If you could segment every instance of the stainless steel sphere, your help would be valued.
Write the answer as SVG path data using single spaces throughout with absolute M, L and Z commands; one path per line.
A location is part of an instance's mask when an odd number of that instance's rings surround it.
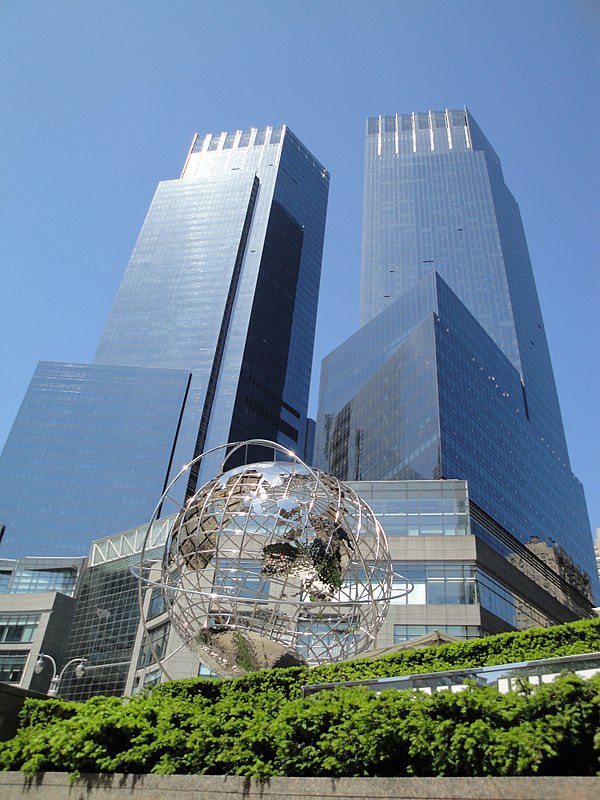
M 385 534 L 372 511 L 351 488 L 329 475 L 311 469 L 281 447 L 270 443 L 277 456 L 282 450 L 290 460 L 261 462 L 226 470 L 200 488 L 177 513 L 163 555 L 161 584 L 172 623 L 184 643 L 219 675 L 238 675 L 255 669 L 303 663 L 312 665 L 346 659 L 368 648 L 386 616 L 392 591 L 392 564 Z

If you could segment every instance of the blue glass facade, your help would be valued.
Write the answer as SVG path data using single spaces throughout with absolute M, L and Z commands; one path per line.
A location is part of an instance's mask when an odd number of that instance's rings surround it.
M 35 372 L 5 446 L 0 463 L 0 509 L 6 528 L 0 546 L 2 557 L 85 555 L 93 538 L 132 526 L 151 514 L 163 489 L 185 400 L 190 375 L 186 371 L 41 362 Z
M 367 121 L 361 281 L 361 329 L 323 360 L 315 448 L 315 465 L 348 480 L 468 479 L 470 500 L 500 527 L 503 536 L 493 536 L 485 526 L 474 532 L 510 561 L 513 557 L 508 538 L 533 551 L 545 542 L 572 564 L 582 598 L 579 609 L 589 606 L 590 588 L 597 594 L 598 582 L 582 486 L 571 472 L 541 315 L 517 204 L 504 184 L 498 158 L 468 111 L 450 111 L 372 118 Z
M 414 286 L 426 275 L 435 269 L 519 371 L 530 399 L 530 419 L 566 462 L 568 457 L 546 338 L 524 232 L 517 203 L 505 185 L 498 157 L 468 110 L 372 117 L 367 120 L 361 273 L 361 325 L 366 323 Z
M 58 557 L 44 558 L 29 557 L 20 559 L 0 559 L 0 594 L 33 594 L 51 592 L 57 592 L 73 597 L 76 591 L 78 576 L 85 563 L 85 557 L 62 558 Z
M 189 369 L 193 376 L 173 464 L 175 473 L 196 454 L 229 441 L 260 437 L 272 439 L 299 452 L 304 452 L 309 386 L 329 180 L 328 173 L 286 127 L 196 136 L 180 179 L 160 184 L 143 226 L 96 355 L 96 363 Z M 198 480 L 211 477 L 215 468 L 208 459 Z
M 159 184 L 117 295 L 93 365 L 40 364 L 0 459 L 0 519 L 7 527 L 0 543 L 0 557 L 11 558 L 27 555 L 76 555 L 86 553 L 92 540 L 140 524 L 149 518 L 165 485 L 196 454 L 225 442 L 257 437 L 274 440 L 303 454 L 306 450 L 308 397 L 329 179 L 328 173 L 285 126 L 195 137 L 180 178 Z M 214 473 L 214 465 L 207 458 L 187 489 Z
M 340 478 L 350 480 L 468 479 L 471 499 L 526 545 L 534 538 L 547 538 L 559 544 L 594 580 L 593 553 L 586 537 L 579 534 L 589 526 L 581 484 L 531 424 L 519 373 L 439 276 L 433 273 L 387 308 L 323 361 L 317 453 Z

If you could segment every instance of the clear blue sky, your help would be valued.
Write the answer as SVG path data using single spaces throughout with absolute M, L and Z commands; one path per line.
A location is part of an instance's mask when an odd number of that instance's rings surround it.
M 157 181 L 178 176 L 194 133 L 287 123 L 330 171 L 332 178 L 316 348 L 315 390 L 320 359 L 357 328 L 357 315 L 364 118 L 368 115 L 468 106 L 499 154 L 506 180 L 521 206 L 548 335 L 573 467 L 586 489 L 592 527 L 600 526 L 599 358 L 599 267 L 600 5 L 597 0 L 307 0 L 2 0 L 0 7 L 0 299 L 0 445 L 4 442 L 38 359 L 90 362 Z

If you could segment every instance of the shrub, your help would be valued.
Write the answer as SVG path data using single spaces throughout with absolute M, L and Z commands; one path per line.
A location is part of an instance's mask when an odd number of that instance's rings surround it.
M 471 688 L 461 694 L 387 690 L 378 694 L 361 687 L 343 687 L 300 698 L 301 684 L 435 671 L 600 650 L 600 622 L 582 621 L 546 630 L 538 629 L 396 654 L 375 660 L 364 659 L 312 669 L 297 667 L 252 673 L 235 680 L 190 679 L 166 683 L 132 699 L 96 697 L 83 704 L 54 700 L 27 700 L 20 716 L 21 726 L 14 739 L 0 744 L 0 768 L 36 773 L 45 770 L 69 771 L 73 777 L 85 772 L 232 774 L 260 777 L 273 775 L 354 776 L 449 775 L 593 775 L 600 768 L 600 676 L 586 682 L 570 674 L 536 688 L 524 683 L 518 691 L 504 695 L 492 688 Z
M 364 658 L 318 667 L 311 670 L 307 683 L 313 684 L 443 671 L 570 655 L 587 652 L 600 651 L 600 619 L 578 621 L 549 628 L 534 628 L 521 632 L 504 633 L 484 638 L 413 650 L 405 650 L 375 659 Z

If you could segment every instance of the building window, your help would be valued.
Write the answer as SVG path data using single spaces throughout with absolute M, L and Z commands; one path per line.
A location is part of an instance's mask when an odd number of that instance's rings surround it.
M 481 606 L 510 624 L 518 630 L 523 630 L 533 626 L 539 626 L 546 627 L 556 622 L 521 597 L 513 592 L 479 568 L 477 572 L 478 600 Z
M 0 682 L 13 683 L 20 683 L 27 660 L 29 655 L 29 651 L 5 651 L 0 653 Z
M 242 560 L 238 562 L 222 559 L 220 563 L 220 568 L 213 581 L 213 591 L 229 596 L 236 596 L 242 598 L 266 598 L 269 594 L 269 580 L 265 578 L 261 570 L 261 562 L 257 560 Z
M 374 492 L 372 496 L 365 498 L 374 511 L 388 536 L 397 536 L 466 535 L 471 534 L 466 489 L 459 486 L 445 487 L 432 481 L 426 482 L 415 481 L 409 490 L 404 487 L 387 488 L 383 491 Z
M 147 618 L 150 620 L 155 618 L 164 612 L 166 608 L 163 592 L 161 588 L 157 587 L 153 588 L 149 605 L 148 614 Z
M 40 614 L 29 614 L 29 615 L 9 613 L 0 615 L 0 643 L 32 642 L 40 619 Z
M 270 139 L 270 144 L 276 144 L 280 143 L 282 134 L 282 126 L 277 128 L 273 128 Z
M 266 133 L 266 129 L 264 128 L 257 131 L 254 142 L 254 146 L 259 146 L 264 144 L 265 142 Z
M 219 678 L 220 676 L 214 672 L 202 662 L 200 662 L 198 670 L 198 677 L 209 678 Z
M 148 688 L 159 684 L 161 679 L 161 669 L 155 669 L 135 677 L 132 689 L 132 695 L 139 694 L 142 689 Z
M 457 638 L 466 639 L 478 638 L 484 634 L 479 626 L 449 625 L 441 625 L 394 625 L 394 643 L 396 644 L 437 631 L 446 633 Z
M 405 596 L 401 596 L 399 592 L 393 593 L 391 603 L 398 605 L 468 605 L 479 604 L 484 608 L 519 630 L 534 626 L 547 626 L 553 622 L 544 614 L 508 589 L 498 581 L 473 564 L 453 562 L 394 562 L 394 572 L 396 576 L 402 575 L 414 588 Z M 395 582 L 401 587 L 397 576 Z
M 146 667 L 155 662 L 154 652 L 158 658 L 162 658 L 166 650 L 170 625 L 168 621 L 149 631 L 150 643 L 145 636 L 140 653 L 137 666 L 138 669 Z M 151 649 L 150 641 L 153 644 Z
M 406 596 L 393 599 L 391 603 L 405 605 L 459 605 L 476 603 L 475 568 L 473 564 L 433 562 L 419 563 L 394 562 L 394 571 L 396 575 L 402 575 L 413 585 L 413 589 Z
M 12 572 L 8 571 L 0 570 L 0 594 L 4 594 L 7 593 L 10 582 Z
M 10 594 L 26 594 L 55 591 L 72 596 L 76 585 L 77 573 L 75 569 L 66 568 L 54 570 L 37 569 L 22 569 L 15 572 L 9 590 Z

